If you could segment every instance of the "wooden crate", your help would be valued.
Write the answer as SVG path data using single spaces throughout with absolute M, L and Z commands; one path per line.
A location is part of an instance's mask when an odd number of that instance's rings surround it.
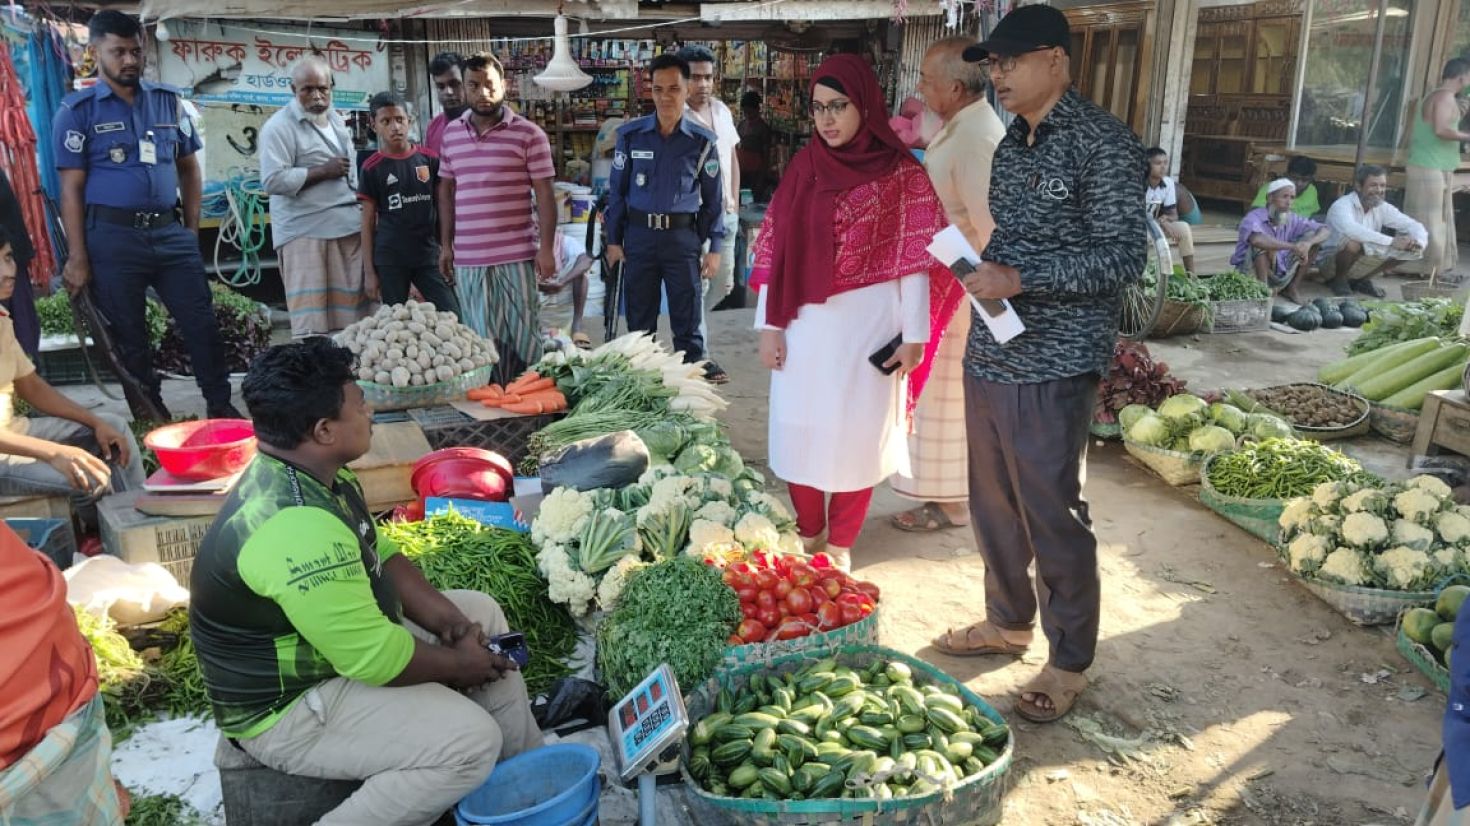
M 1426 396 L 1421 412 L 1411 451 L 1411 457 L 1419 456 L 1436 455 L 1446 450 L 1470 457 L 1470 400 L 1463 389 L 1446 391 L 1435 391 Z
M 0 519 L 9 518 L 33 518 L 40 519 L 53 518 L 70 520 L 72 513 L 70 497 L 63 495 L 54 495 L 50 496 L 28 496 L 0 497 Z

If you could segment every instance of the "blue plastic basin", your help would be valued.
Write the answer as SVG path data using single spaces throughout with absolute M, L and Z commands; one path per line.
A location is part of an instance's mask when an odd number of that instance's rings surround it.
M 461 800 L 455 811 L 459 823 L 480 826 L 580 826 L 588 821 L 589 810 L 595 816 L 600 790 L 598 775 L 600 756 L 595 748 L 578 744 L 555 744 L 527 752 L 498 764 L 482 786 Z

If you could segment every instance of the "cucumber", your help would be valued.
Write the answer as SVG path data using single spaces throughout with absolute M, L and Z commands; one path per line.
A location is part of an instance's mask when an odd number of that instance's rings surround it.
M 973 755 L 974 748 L 974 744 L 958 741 L 951 741 L 946 749 L 942 752 L 950 761 L 953 765 L 958 765 Z
M 1335 385 L 1344 381 L 1379 358 L 1407 350 L 1420 342 L 1434 340 L 1429 338 L 1425 338 L 1396 343 L 1376 350 L 1367 351 L 1324 366 L 1320 369 L 1317 377 L 1319 382 L 1329 385 Z
M 697 723 L 690 732 L 690 740 L 692 745 L 699 746 L 710 743 L 716 730 L 723 725 L 729 722 L 732 718 L 730 714 L 718 711 L 708 715 Z
M 753 712 L 759 704 L 758 697 L 755 693 L 744 693 L 736 699 L 731 711 L 737 715 L 745 713 Z
M 744 726 L 757 730 L 774 728 L 780 722 L 780 718 L 761 712 L 754 711 L 737 715 L 732 721 L 734 725 Z
M 956 710 L 935 703 L 927 709 L 927 719 L 931 724 L 947 733 L 953 733 L 968 729 L 968 725 Z
M 788 714 L 787 710 L 776 704 L 772 703 L 759 707 L 756 713 L 764 714 L 775 718 L 779 721 L 786 718 Z
M 889 749 L 889 741 L 875 728 L 863 725 L 854 725 L 845 732 L 845 736 L 856 746 L 860 748 L 880 751 Z
M 1434 351 L 1440 346 L 1439 339 L 1427 338 L 1409 342 L 1409 346 L 1401 350 L 1393 350 L 1388 353 L 1389 347 L 1375 352 L 1380 354 L 1378 358 L 1371 361 L 1350 376 L 1334 386 L 1339 389 L 1356 388 L 1364 382 L 1394 367 L 1404 364 L 1417 357 Z
M 758 780 L 769 790 L 782 797 L 789 796 L 792 791 L 792 784 L 785 773 L 775 768 L 763 768 L 757 770 Z
M 925 716 L 918 714 L 904 714 L 898 718 L 896 725 L 899 731 L 904 734 L 910 734 L 922 732 L 926 727 L 927 724 Z
M 957 715 L 963 711 L 964 707 L 963 701 L 958 697 L 953 695 L 940 693 L 942 694 L 932 694 L 924 698 L 924 702 L 926 709 L 932 710 L 936 708 L 942 708 L 950 711 Z
M 839 797 L 844 789 L 846 780 L 845 773 L 834 769 L 825 774 L 814 783 L 807 797 L 811 799 Z
M 774 729 L 761 729 L 754 737 L 752 743 L 751 757 L 758 763 L 764 765 L 770 765 L 776 755 L 775 748 L 777 740 L 777 735 Z
M 841 676 L 835 678 L 823 689 L 827 695 L 833 698 L 840 698 L 860 688 L 861 684 L 857 678 L 853 676 Z
M 733 695 L 729 688 L 722 688 L 717 697 L 716 707 L 718 712 L 731 714 L 733 709 L 734 701 Z
M 830 671 L 818 671 L 803 678 L 798 682 L 797 692 L 804 695 L 822 690 L 837 677 Z
M 1463 380 L 1465 361 L 1460 361 L 1419 381 L 1381 400 L 1381 404 L 1386 407 L 1414 410 L 1421 409 L 1425 398 L 1429 392 L 1454 389 L 1460 386 Z
M 896 684 L 911 684 L 912 680 L 912 669 L 907 664 L 895 661 L 886 664 L 885 673 L 889 680 Z
M 750 762 L 744 762 L 730 772 L 728 781 L 730 785 L 740 789 L 745 789 L 749 787 L 760 779 L 760 769 Z
M 924 695 L 910 686 L 896 685 L 888 688 L 888 697 L 897 699 L 906 713 L 911 714 L 922 714 L 925 708 Z
M 1457 363 L 1462 362 L 1470 351 L 1465 345 L 1454 344 L 1426 353 L 1376 376 L 1365 380 L 1358 387 L 1359 392 L 1371 401 L 1379 401 Z
M 718 765 L 727 766 L 738 764 L 750 755 L 753 745 L 750 740 L 736 740 L 722 744 L 710 751 L 711 760 Z
M 777 725 L 777 731 L 782 734 L 789 735 L 799 735 L 803 737 L 810 736 L 812 732 L 811 727 L 806 723 L 797 719 L 782 719 Z

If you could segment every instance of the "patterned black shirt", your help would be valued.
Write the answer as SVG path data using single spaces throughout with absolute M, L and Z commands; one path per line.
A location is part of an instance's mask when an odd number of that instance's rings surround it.
M 1035 145 L 1028 145 L 1028 124 L 1016 117 L 995 152 L 990 187 L 990 207 L 997 225 L 982 258 L 1019 269 L 1023 292 L 1010 300 L 1026 326 L 1026 332 L 1002 346 L 977 317 L 972 325 L 965 360 L 967 374 L 983 380 L 1014 384 L 1037 383 L 1094 372 L 1106 374 L 1117 337 L 1123 287 L 1140 277 L 1146 262 L 1144 151 L 1137 137 L 1119 120 L 1070 89 L 1038 127 Z

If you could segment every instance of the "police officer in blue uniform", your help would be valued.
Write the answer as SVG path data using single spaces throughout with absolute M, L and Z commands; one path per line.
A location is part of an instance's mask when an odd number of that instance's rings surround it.
M 161 410 L 160 381 L 152 366 L 145 314 L 147 288 L 152 287 L 178 323 L 210 418 L 240 418 L 232 402 L 228 373 L 197 238 L 203 177 L 195 154 L 202 145 L 191 118 L 184 112 L 178 91 L 142 79 L 144 56 L 139 21 L 118 11 L 96 12 L 89 24 L 90 42 L 95 51 L 102 80 L 93 87 L 67 96 L 54 118 L 53 136 L 62 189 L 61 209 L 71 251 L 62 276 L 70 293 L 90 288 L 98 306 L 110 322 L 119 360 L 143 385 Z M 130 399 L 136 418 L 139 402 Z
M 724 235 L 721 170 L 715 134 L 685 117 L 690 72 L 689 63 L 671 53 L 657 56 L 649 65 L 656 114 L 632 120 L 618 129 L 605 222 L 608 259 L 612 264 L 625 259 L 624 284 L 629 330 L 656 333 L 660 308 L 660 287 L 666 293 L 675 349 L 681 351 L 686 362 L 697 362 L 704 358 L 704 341 L 700 332 L 702 280 L 718 272 L 720 241 Z M 717 365 L 706 366 L 706 376 L 718 371 Z M 712 252 L 701 255 L 706 241 Z

